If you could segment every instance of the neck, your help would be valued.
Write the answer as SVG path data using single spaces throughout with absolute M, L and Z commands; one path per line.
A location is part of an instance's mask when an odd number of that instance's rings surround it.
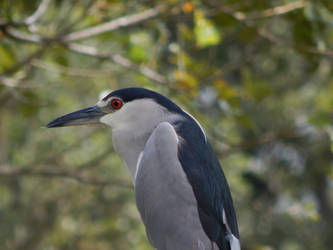
M 115 150 L 123 161 L 128 170 L 134 184 L 138 165 L 138 160 L 140 155 L 144 150 L 147 141 L 157 125 L 161 122 L 165 121 L 173 122 L 180 119 L 180 116 L 176 114 L 166 114 L 162 119 L 146 125 L 145 127 L 141 126 L 140 128 L 136 127 L 127 127 L 124 129 L 112 129 L 112 137 Z
M 144 149 L 146 143 L 151 133 L 138 134 L 137 131 L 121 131 L 113 130 L 112 134 L 113 143 L 116 151 L 120 157 L 123 161 L 128 170 L 133 182 L 135 182 L 135 178 L 138 158 L 140 154 Z

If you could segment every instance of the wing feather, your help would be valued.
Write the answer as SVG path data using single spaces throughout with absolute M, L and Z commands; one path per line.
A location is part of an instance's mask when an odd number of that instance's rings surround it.
M 197 202 L 191 186 L 181 165 L 177 156 L 179 143 L 181 143 L 172 125 L 166 122 L 162 122 L 157 127 L 149 138 L 141 157 L 135 183 L 136 200 L 141 216 L 146 227 L 146 231 L 151 244 L 160 250 L 183 250 L 187 249 L 196 250 L 209 250 L 213 244 L 204 231 L 199 218 Z
M 237 222 L 232 199 L 228 184 L 218 160 L 213 150 L 202 131 L 193 118 L 188 116 L 185 121 L 180 121 L 175 123 L 176 130 L 178 135 L 183 138 L 182 143 L 179 147 L 178 154 L 179 159 L 193 190 L 198 203 L 198 208 L 201 222 L 205 231 L 209 238 L 217 244 L 221 250 L 237 250 L 235 242 L 239 237 Z M 235 241 L 232 245 L 231 239 Z

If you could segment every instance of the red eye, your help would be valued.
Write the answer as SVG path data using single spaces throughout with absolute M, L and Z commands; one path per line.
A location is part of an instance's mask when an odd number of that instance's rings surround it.
M 123 104 L 122 100 L 118 99 L 119 98 L 115 98 L 111 100 L 111 105 L 113 109 L 117 109 L 116 110 L 121 108 Z

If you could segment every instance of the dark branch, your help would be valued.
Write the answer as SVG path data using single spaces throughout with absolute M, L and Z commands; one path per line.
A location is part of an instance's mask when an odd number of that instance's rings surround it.
M 278 131 L 268 132 L 252 140 L 245 141 L 238 144 L 229 143 L 225 143 L 226 139 L 224 138 L 221 140 L 225 142 L 222 144 L 226 147 L 224 148 L 219 150 L 218 153 L 220 156 L 224 156 L 231 153 L 244 150 L 247 150 L 261 146 L 276 140 L 285 140 L 301 138 L 305 136 L 304 134 L 301 134 L 297 132 L 295 128 L 289 128 L 289 129 Z M 220 136 L 215 134 L 215 138 Z
M 11 74 L 17 71 L 22 68 L 22 66 L 29 64 L 30 62 L 36 58 L 38 58 L 42 56 L 44 54 L 48 47 L 48 44 L 44 44 L 34 52 L 31 54 L 27 56 L 5 71 L 4 74 Z
M 148 67 L 140 65 L 137 65 L 128 59 L 122 56 L 118 55 L 112 55 L 99 52 L 95 47 L 89 46 L 73 43 L 67 43 L 69 44 L 64 44 L 68 49 L 74 52 L 85 55 L 96 57 L 102 59 L 110 60 L 117 64 L 134 71 L 139 73 L 156 82 L 165 84 L 168 83 L 167 79 L 162 75 L 153 70 Z M 37 35 L 24 33 L 14 28 L 8 28 L 4 30 L 9 36 L 15 39 L 26 42 L 37 43 L 49 43 L 59 41 L 59 38 L 43 38 Z
M 102 59 L 106 59 L 111 60 L 117 64 L 118 64 L 126 68 L 142 74 L 143 75 L 159 83 L 163 83 L 163 84 L 167 83 L 167 79 L 165 77 L 149 68 L 145 66 L 135 64 L 126 58 L 119 55 L 113 55 L 109 54 L 101 53 L 94 47 L 79 44 L 71 43 L 66 46 L 72 51 L 81 54 L 96 57 Z
M 304 7 L 309 4 L 309 2 L 302 0 L 290 3 L 280 6 L 275 7 L 261 11 L 257 11 L 248 13 L 246 13 L 239 11 L 235 11 L 234 9 L 227 6 L 222 7 L 220 10 L 221 11 L 232 16 L 236 19 L 240 21 L 247 21 L 255 19 L 265 18 L 274 16 L 283 15 L 290 12 Z
M 22 79 L 18 79 L 7 77 L 0 75 L 0 84 L 1 84 L 7 87 L 12 88 L 32 88 L 34 87 L 32 83 L 25 81 L 20 80 Z
M 2 166 L 0 169 L 0 176 L 7 177 L 35 176 L 50 177 L 54 177 L 71 179 L 79 182 L 96 185 L 110 185 L 124 188 L 128 188 L 132 189 L 132 185 L 127 181 L 119 179 L 111 178 L 106 178 L 88 175 L 82 171 L 71 171 L 62 169 L 52 168 L 37 169 L 25 167 L 18 167 Z
M 63 41 L 70 42 L 95 36 L 118 29 L 119 28 L 137 24 L 144 21 L 148 20 L 157 16 L 163 12 L 167 8 L 163 5 L 139 13 L 127 16 L 124 16 L 114 20 L 101 24 L 79 31 L 71 33 L 63 37 Z
M 29 64 L 35 67 L 48 71 L 60 74 L 63 74 L 71 76 L 86 77 L 108 77 L 112 76 L 112 72 L 104 70 L 83 69 L 77 68 L 77 69 L 69 67 L 67 67 L 53 63 L 48 62 L 37 59 L 33 59 Z
M 35 12 L 24 20 L 24 24 L 29 25 L 31 25 L 37 21 L 45 12 L 51 0 L 41 0 L 41 1 L 38 7 Z
M 41 0 L 41 1 L 36 10 L 33 14 L 29 16 L 22 21 L 13 21 L 1 20 L 0 18 L 0 28 L 14 27 L 21 26 L 32 26 L 45 12 L 51 0 Z
M 5 27 L 7 28 L 3 28 L 4 33 L 6 34 L 10 37 L 24 42 L 36 43 L 40 43 L 44 40 L 39 35 L 35 34 L 24 33 L 17 29 L 12 27 Z

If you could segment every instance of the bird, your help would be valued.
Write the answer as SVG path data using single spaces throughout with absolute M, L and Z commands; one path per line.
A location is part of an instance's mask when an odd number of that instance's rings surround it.
M 90 124 L 103 124 L 111 127 L 114 148 L 126 167 L 133 182 L 136 204 L 145 227 L 148 240 L 155 249 L 162 250 L 240 250 L 240 244 L 238 226 L 233 202 L 228 184 L 218 159 L 202 127 L 195 118 L 168 98 L 154 91 L 145 88 L 131 87 L 116 90 L 108 94 L 94 105 L 62 116 L 46 124 L 48 128 Z

